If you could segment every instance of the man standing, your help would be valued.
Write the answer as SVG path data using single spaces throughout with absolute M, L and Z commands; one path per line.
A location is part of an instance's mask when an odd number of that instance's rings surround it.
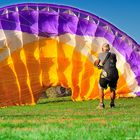
M 118 71 L 116 67 L 116 61 L 117 63 L 116 55 L 114 53 L 108 52 L 110 51 L 110 47 L 109 44 L 104 44 L 106 45 L 103 45 L 102 49 L 102 53 L 99 53 L 98 59 L 94 62 L 95 67 L 96 66 L 100 69 L 102 69 L 102 73 L 101 71 L 99 82 L 100 88 L 99 98 L 100 102 L 97 108 L 101 109 L 105 107 L 104 102 L 104 90 L 108 88 L 106 87 L 109 86 L 110 88 L 111 94 L 110 99 L 111 97 L 110 108 L 115 107 L 115 103 L 114 102 L 116 93 L 115 92 L 117 86 L 117 82 L 119 77 L 118 75 Z

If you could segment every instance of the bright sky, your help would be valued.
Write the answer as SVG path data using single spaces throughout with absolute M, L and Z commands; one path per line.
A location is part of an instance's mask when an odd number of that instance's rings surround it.
M 36 2 L 49 3 L 63 5 L 67 5 L 78 8 L 83 10 L 88 11 L 106 20 L 114 25 L 126 33 L 131 37 L 138 43 L 140 44 L 140 0 L 0 0 L 0 7 L 17 3 Z

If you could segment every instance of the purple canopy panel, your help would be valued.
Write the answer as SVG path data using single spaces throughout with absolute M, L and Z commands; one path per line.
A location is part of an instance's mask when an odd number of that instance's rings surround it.
M 72 34 L 76 34 L 78 22 L 78 17 L 76 16 L 69 15 L 64 13 L 60 13 L 59 16 L 59 25 L 58 30 L 59 34 L 70 33 Z
M 25 32 L 33 34 L 38 34 L 38 12 L 36 11 L 19 11 L 19 18 L 21 30 L 23 32 Z
M 38 24 L 39 28 L 38 33 L 39 31 L 39 36 L 50 36 L 54 35 L 52 36 L 58 35 L 58 28 L 59 22 L 58 24 L 59 17 L 60 16 L 56 13 L 39 12 L 39 17 Z

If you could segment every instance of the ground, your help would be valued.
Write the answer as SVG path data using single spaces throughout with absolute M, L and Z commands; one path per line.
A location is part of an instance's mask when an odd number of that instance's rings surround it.
M 70 97 L 60 97 L 62 98 L 45 99 L 41 99 L 37 105 L 33 106 L 21 106 L 11 107 L 0 109 L 0 140 L 102 140 L 140 140 L 140 98 L 122 98 L 116 100 L 116 108 L 110 109 L 109 104 L 109 100 L 105 101 L 106 108 L 103 110 L 97 110 L 96 107 L 98 105 L 98 101 L 94 100 L 79 102 L 72 102 Z

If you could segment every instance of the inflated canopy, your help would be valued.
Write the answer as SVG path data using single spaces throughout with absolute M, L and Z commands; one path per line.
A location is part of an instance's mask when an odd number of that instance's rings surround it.
M 39 98 L 41 92 L 48 87 L 59 85 L 72 89 L 72 99 L 76 101 L 94 99 L 98 98 L 98 91 L 99 93 L 98 82 L 100 71 L 92 65 L 93 64 L 104 43 L 109 43 L 111 47 L 111 51 L 117 54 L 117 67 L 119 71 L 119 78 L 117 90 L 117 97 L 132 97 L 139 96 L 140 88 L 140 46 L 131 38 L 108 22 L 92 14 L 72 7 L 48 4 L 31 4 L 27 3 L 25 4 L 20 4 L 4 7 L 0 9 L 0 107 L 4 106 L 28 104 L 35 104 Z M 106 92 L 106 98 L 109 98 L 109 88 Z

